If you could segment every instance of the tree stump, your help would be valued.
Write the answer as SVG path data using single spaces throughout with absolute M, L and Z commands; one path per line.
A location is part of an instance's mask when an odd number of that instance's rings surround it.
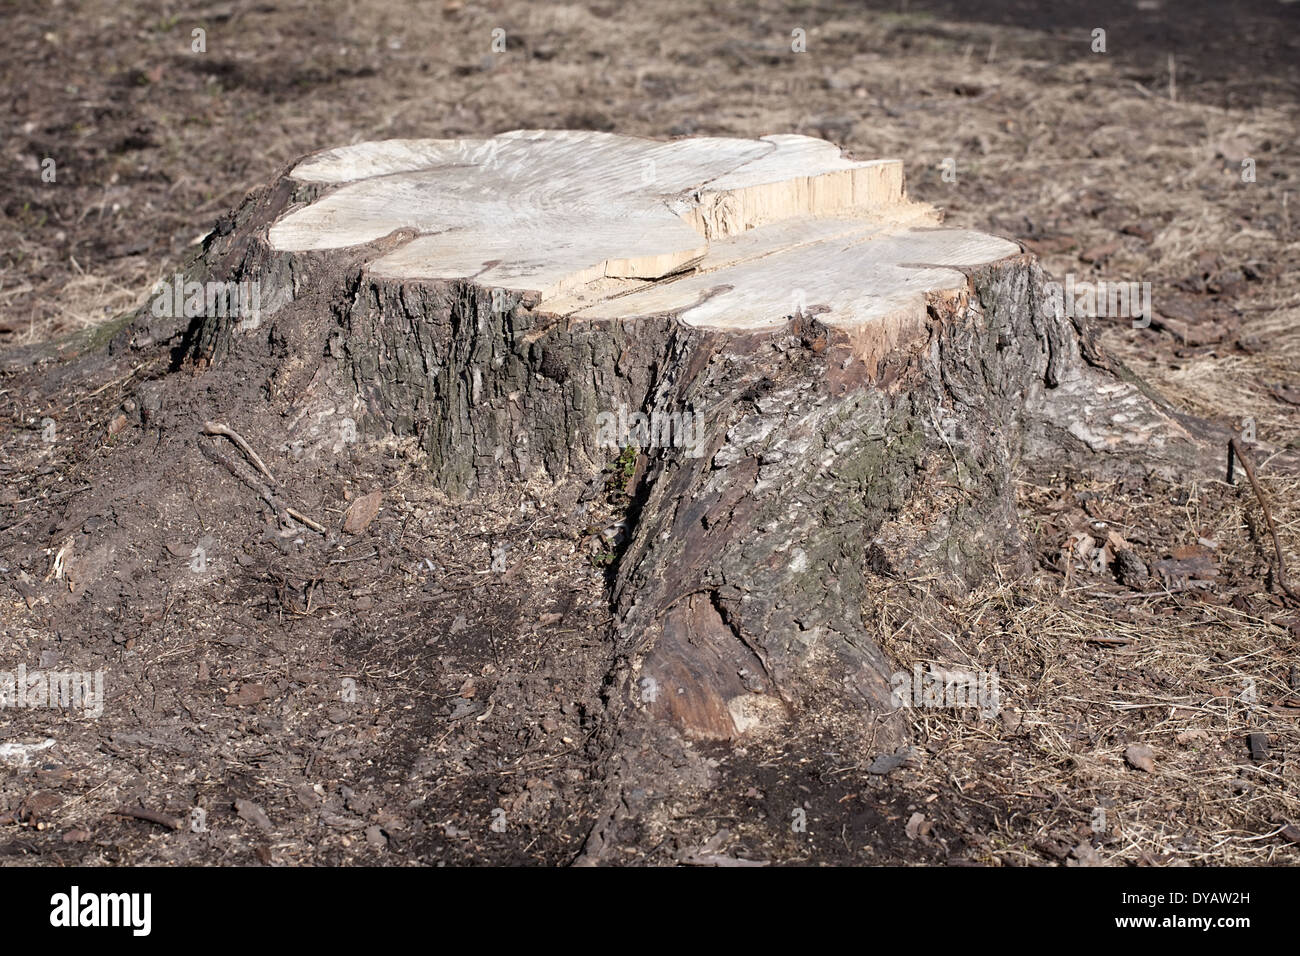
M 271 353 L 279 366 L 271 388 L 289 392 L 324 374 L 351 398 L 363 435 L 415 435 L 428 455 L 433 481 L 464 497 L 526 481 L 588 480 L 624 453 L 632 477 L 626 543 L 609 575 L 616 668 L 608 675 L 606 732 L 615 791 L 656 772 L 651 758 L 692 741 L 732 741 L 778 729 L 812 699 L 832 700 L 862 726 L 862 748 L 884 752 L 903 740 L 890 690 L 891 665 L 866 636 L 864 590 L 870 575 L 928 576 L 952 589 L 1028 565 L 1016 520 L 1014 480 L 1023 473 L 1067 469 L 1099 475 L 1212 468 L 1198 425 L 1174 412 L 1102 351 L 1087 326 L 1044 292 L 1040 267 L 1013 241 L 940 225 L 935 209 L 907 198 L 899 160 L 849 161 L 832 144 L 800 136 L 655 142 L 601 133 L 521 131 L 476 141 L 390 141 L 339 148 L 309 157 L 254 194 L 207 239 L 194 275 L 259 283 L 262 312 L 255 322 L 203 317 L 190 322 L 177 355 L 213 374 L 234 374 Z M 596 827 L 588 850 L 596 859 L 609 827 Z M 146 316 L 136 335 L 170 335 Z

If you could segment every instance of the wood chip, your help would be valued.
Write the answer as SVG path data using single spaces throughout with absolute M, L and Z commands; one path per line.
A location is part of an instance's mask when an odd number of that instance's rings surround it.
M 930 832 L 932 828 L 932 824 L 926 819 L 924 815 L 918 812 L 914 812 L 909 819 L 905 829 L 905 834 L 909 840 L 914 840 L 926 837 Z
M 268 691 L 264 685 L 254 683 L 243 685 L 236 691 L 227 696 L 225 702 L 226 706 L 236 707 L 249 706 L 260 702 L 268 696 Z
M 273 829 L 273 825 L 264 811 L 258 804 L 239 798 L 234 801 L 234 807 L 238 815 L 245 820 L 268 832 Z
M 382 491 L 375 491 L 356 499 L 347 509 L 344 520 L 343 529 L 346 533 L 357 535 L 365 532 L 378 515 L 382 500 Z
M 1132 768 L 1146 772 L 1151 772 L 1155 771 L 1154 753 L 1150 747 L 1142 744 L 1132 744 L 1126 748 L 1124 756 L 1126 761 Z

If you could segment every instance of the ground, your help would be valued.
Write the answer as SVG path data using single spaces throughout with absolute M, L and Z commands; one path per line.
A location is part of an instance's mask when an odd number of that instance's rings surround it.
M 1300 251 L 1296 206 L 1300 6 L 1276 2 L 1059 4 L 1021 0 L 984 19 L 944 2 L 595 5 L 226 3 L 205 7 L 11 2 L 0 39 L 5 176 L 0 184 L 0 668 L 105 670 L 107 702 L 99 718 L 39 709 L 6 712 L 2 744 L 51 745 L 8 754 L 0 789 L 0 855 L 6 863 L 572 863 L 598 812 L 604 763 L 599 731 L 607 550 L 598 534 L 619 515 L 618 463 L 591 485 L 453 503 L 428 487 L 416 448 L 347 440 L 302 417 L 255 421 L 246 431 L 301 510 L 329 530 L 287 542 L 265 527 L 253 494 L 166 425 L 233 398 L 209 393 L 201 375 L 179 389 L 166 352 L 104 352 L 117 326 L 245 194 L 306 151 L 373 138 L 478 136 L 525 127 L 588 128 L 651 136 L 805 133 L 835 140 L 857 158 L 902 157 L 913 197 L 945 207 L 949 222 L 1022 240 L 1057 278 L 1151 282 L 1152 327 L 1102 319 L 1102 341 L 1182 410 L 1255 433 L 1254 461 L 1293 579 L 1300 578 L 1300 480 L 1288 463 L 1300 440 Z M 1063 460 L 1060 476 L 1021 484 L 1021 516 L 1038 568 L 964 594 L 882 575 L 867 611 L 881 645 L 897 665 L 997 668 L 1001 711 L 911 710 L 916 751 L 887 773 L 872 754 L 838 751 L 837 715 L 812 710 L 795 737 L 715 750 L 716 781 L 689 787 L 622 852 L 628 863 L 744 859 L 774 863 L 1171 864 L 1299 862 L 1300 615 L 1279 596 L 1276 559 L 1259 500 L 1242 479 L 1084 483 Z M 1094 571 L 1079 556 L 1114 532 L 1133 547 L 1149 576 Z M 383 493 L 379 516 L 355 535 L 340 530 L 350 506 L 371 491 Z M 1247 733 L 1266 734 L 1267 753 L 1250 753 Z M 248 382 L 250 403 L 277 385 Z M 1106 29 L 1106 52 L 1093 52 L 1093 29 Z

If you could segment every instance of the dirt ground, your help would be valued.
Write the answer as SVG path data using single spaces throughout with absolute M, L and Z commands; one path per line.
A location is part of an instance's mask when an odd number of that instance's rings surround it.
M 981 17 L 954 3 L 551 4 L 444 2 L 166 4 L 16 0 L 0 13 L 0 150 L 8 170 L 0 191 L 0 669 L 104 671 L 102 716 L 43 708 L 0 710 L 0 864 L 571 864 L 598 816 L 607 766 L 599 724 L 609 608 L 599 530 L 619 518 L 618 467 L 586 486 L 529 487 L 522 496 L 451 501 L 429 487 L 415 446 L 350 440 L 327 411 L 297 407 L 287 385 L 254 377 L 224 394 L 173 366 L 167 349 L 108 350 L 116 330 L 247 191 L 310 150 L 378 138 L 480 136 L 518 128 L 586 128 L 649 136 L 807 134 L 832 139 L 858 158 L 901 157 L 912 196 L 945 207 L 949 222 L 1022 240 L 1055 276 L 1151 283 L 1152 327 L 1102 319 L 1103 342 L 1182 410 L 1253 432 L 1252 457 L 1295 586 L 1300 577 L 1300 289 L 1300 4 L 1014 0 Z M 791 737 L 710 750 L 711 780 L 689 781 L 617 851 L 629 863 L 701 862 L 711 854 L 775 864 L 1123 865 L 1300 863 L 1300 613 L 1281 599 L 1271 538 L 1259 500 L 1245 481 L 1085 483 L 1063 461 L 1057 478 L 1021 484 L 1021 517 L 1038 569 L 956 597 L 926 581 L 881 576 L 868 613 L 881 646 L 902 671 L 933 665 L 998 671 L 1000 714 L 916 708 L 908 760 L 886 771 L 875 754 L 844 751 L 839 715 L 812 703 Z M 189 422 L 227 412 L 323 534 L 282 537 L 247 489 L 197 452 Z M 1092 568 L 1081 556 L 1114 533 L 1141 557 L 1146 576 Z M 341 525 L 372 491 L 383 495 L 375 520 L 353 535 Z M 1094 28 L 1106 29 L 1106 53 L 1092 52 Z M 506 52 L 492 53 L 493 29 L 505 30 Z

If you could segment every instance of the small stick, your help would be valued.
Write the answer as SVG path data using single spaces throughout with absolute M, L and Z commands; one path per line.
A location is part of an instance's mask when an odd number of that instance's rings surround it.
M 286 507 L 286 513 L 291 517 L 312 530 L 322 534 L 326 532 L 325 528 L 292 507 Z
M 66 411 L 70 411 L 82 402 L 94 397 L 114 386 L 129 381 L 145 365 L 142 363 L 133 367 L 127 375 L 109 382 L 91 392 L 69 405 Z
M 370 554 L 351 558 L 337 559 L 332 560 L 328 563 L 331 565 L 352 563 L 358 561 L 367 560 L 379 555 L 379 551 L 375 550 Z
M 182 821 L 160 812 L 147 809 L 142 807 L 125 806 L 113 812 L 117 815 L 129 817 L 143 821 L 153 823 L 174 830 L 179 830 L 182 826 Z
M 1132 643 L 1131 639 L 1109 635 L 1094 635 L 1084 638 L 1085 642 L 1109 646 L 1124 646 Z
M 317 533 L 326 534 L 326 529 L 295 509 L 287 506 L 273 491 L 261 483 L 250 473 L 241 473 L 241 466 L 214 446 L 200 441 L 199 446 L 202 453 L 211 460 L 226 467 L 232 475 L 252 489 L 272 508 L 281 521 L 286 517 L 296 520 Z
M 243 437 L 232 429 L 220 422 L 206 421 L 203 426 L 202 433 L 209 435 L 217 435 L 225 437 L 232 441 L 249 459 L 252 464 L 273 484 L 279 484 L 262 460 Z
M 1300 606 L 1300 597 L 1289 586 L 1286 579 L 1286 570 L 1283 552 L 1277 530 L 1263 491 L 1258 482 L 1250 460 L 1245 456 L 1238 440 L 1234 437 L 1229 439 L 1229 483 L 1233 480 L 1232 464 L 1234 455 L 1241 463 L 1258 500 L 1271 536 L 1277 562 L 1277 578 L 1279 586 L 1287 597 L 1296 604 Z

